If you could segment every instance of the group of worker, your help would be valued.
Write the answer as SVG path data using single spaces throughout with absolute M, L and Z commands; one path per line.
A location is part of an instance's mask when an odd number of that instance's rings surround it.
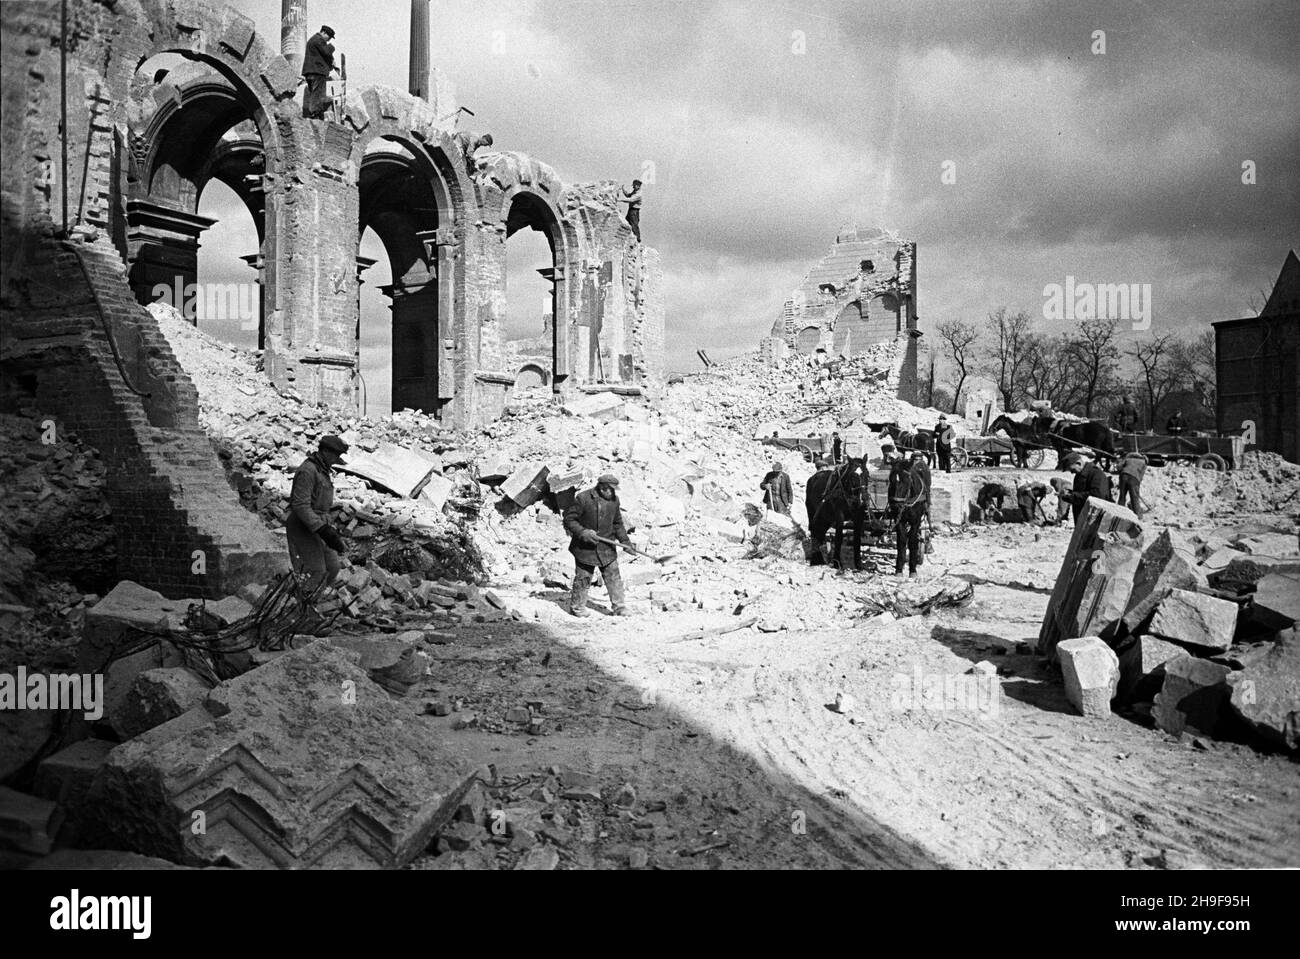
M 1140 519 L 1146 507 L 1141 497 L 1141 485 L 1148 463 L 1145 454 L 1134 451 L 1123 454 L 1117 465 L 1116 484 L 1119 499 L 1112 496 L 1112 484 L 1110 475 L 1098 465 L 1087 450 L 1075 450 L 1064 456 L 1061 466 L 1074 476 L 1072 484 L 1060 478 L 1054 478 L 1049 482 L 1059 498 L 1055 519 L 1048 518 L 1042 504 L 1049 491 L 1048 486 L 1040 482 L 1027 482 L 1017 487 L 1016 500 L 1022 522 L 1033 522 L 1040 517 L 1044 523 L 1061 523 L 1070 513 L 1076 521 L 1089 496 L 1115 502 L 1130 509 Z M 1002 519 L 1006 490 L 1000 483 L 985 483 L 977 496 L 976 505 L 984 519 Z

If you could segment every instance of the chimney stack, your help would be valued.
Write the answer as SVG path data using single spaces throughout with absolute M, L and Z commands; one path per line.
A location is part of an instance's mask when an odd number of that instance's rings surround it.
M 300 70 L 304 59 L 307 36 L 307 0 L 281 0 L 282 13 L 281 32 L 281 53 L 290 63 L 296 72 Z
M 409 75 L 408 93 L 426 101 L 430 101 L 429 28 L 429 0 L 411 0 Z

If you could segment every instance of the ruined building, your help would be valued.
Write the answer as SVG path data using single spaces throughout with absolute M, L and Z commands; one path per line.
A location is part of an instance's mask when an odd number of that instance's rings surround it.
M 482 152 L 468 165 L 455 128 L 458 111 L 450 85 L 427 64 L 428 0 L 413 2 L 411 89 L 350 84 L 342 107 L 328 120 L 303 119 L 298 78 L 307 24 L 306 0 L 286 0 L 279 45 L 258 34 L 252 20 L 231 9 L 192 0 L 69 0 L 64 25 L 58 3 L 17 1 L 3 3 L 3 218 L 0 356 L 7 389 L 22 391 L 107 456 L 123 574 L 169 591 L 218 593 L 282 561 L 282 548 L 237 503 L 197 422 L 196 394 L 143 304 L 198 282 L 198 244 L 213 221 L 196 213 L 205 185 L 220 180 L 240 197 L 254 218 L 261 247 L 244 258 L 256 272 L 262 305 L 258 340 L 269 379 L 306 400 L 350 408 L 358 403 L 360 237 L 370 227 L 383 243 L 392 268 L 393 407 L 412 407 L 461 427 L 497 417 L 520 370 L 561 393 L 592 386 L 631 388 L 663 377 L 662 271 L 657 251 L 636 243 L 615 202 L 616 183 L 564 185 L 551 167 L 521 152 Z M 506 239 L 521 228 L 543 232 L 553 254 L 548 341 L 514 346 L 506 342 Z M 209 555 L 210 570 L 200 584 L 189 571 L 195 549 Z
M 828 253 L 809 270 L 787 300 L 764 345 L 765 352 L 785 350 L 811 354 L 821 347 L 830 357 L 859 355 L 870 347 L 904 338 L 899 398 L 916 402 L 917 367 L 916 244 L 885 230 L 852 226 L 841 229 Z

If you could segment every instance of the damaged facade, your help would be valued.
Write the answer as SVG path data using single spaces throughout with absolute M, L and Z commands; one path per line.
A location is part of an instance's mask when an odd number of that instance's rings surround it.
M 786 350 L 812 355 L 819 347 L 831 356 L 857 356 L 874 346 L 907 337 L 899 383 L 899 399 L 916 402 L 917 368 L 916 245 L 887 230 L 853 226 L 842 228 L 830 250 L 806 274 L 789 297 L 762 348 L 764 353 L 777 355 Z
M 197 249 L 212 221 L 195 212 L 206 184 L 219 179 L 245 201 L 262 244 L 245 258 L 256 271 L 264 306 L 258 337 L 272 381 L 310 400 L 351 407 L 358 402 L 359 238 L 368 226 L 379 236 L 391 262 L 395 410 L 411 406 L 460 425 L 485 422 L 499 410 L 501 393 L 520 371 L 505 344 L 505 239 L 522 228 L 541 231 L 552 249 L 553 324 L 540 366 L 557 391 L 595 382 L 637 384 L 662 374 L 662 307 L 658 253 L 637 244 L 619 213 L 613 184 L 565 185 L 550 166 L 519 152 L 480 153 L 468 170 L 452 124 L 457 108 L 447 82 L 427 84 L 428 100 L 383 85 L 349 91 L 340 122 L 303 120 L 296 97 L 297 70 L 237 12 L 197 3 L 104 5 L 73 2 L 69 15 L 69 145 L 68 182 L 70 222 L 89 247 L 117 253 L 141 304 L 197 281 Z M 61 223 L 63 187 L 58 138 L 59 21 L 49 4 L 5 5 L 6 97 L 27 97 L 7 121 L 5 199 L 24 236 Z
M 57 5 L 35 2 L 4 3 L 3 226 L 0 356 L 7 379 L 112 459 L 107 465 L 120 484 L 111 504 L 123 536 L 151 538 L 122 549 L 124 569 L 174 570 L 148 580 L 170 591 L 192 588 L 187 559 L 196 548 L 235 558 L 219 578 L 229 587 L 278 563 L 281 550 L 233 500 L 196 419 L 194 390 L 143 305 L 199 282 L 197 249 L 213 221 L 196 213 L 201 192 L 216 179 L 241 197 L 255 223 L 261 247 L 244 257 L 256 274 L 261 307 L 257 336 L 268 378 L 308 402 L 355 410 L 359 397 L 361 235 L 373 228 L 392 263 L 393 409 L 414 408 L 456 427 L 483 424 L 498 415 L 521 370 L 563 393 L 591 385 L 636 387 L 663 376 L 663 303 L 658 252 L 636 243 L 618 208 L 614 184 L 565 185 L 551 167 L 520 152 L 480 152 L 468 165 L 454 128 L 457 107 L 445 78 L 420 83 L 427 100 L 385 85 L 349 90 L 339 121 L 303 119 L 297 91 L 303 24 L 284 31 L 282 52 L 233 9 L 184 0 L 107 4 L 70 0 L 65 42 Z M 506 342 L 506 239 L 521 228 L 541 231 L 551 247 L 552 321 L 545 342 L 515 348 Z M 60 107 L 60 79 L 69 93 Z

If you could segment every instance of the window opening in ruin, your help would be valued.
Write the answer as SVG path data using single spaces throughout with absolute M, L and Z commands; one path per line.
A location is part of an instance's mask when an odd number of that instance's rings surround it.
M 382 290 L 392 284 L 392 270 L 388 254 L 382 242 L 372 229 L 365 229 L 359 247 L 359 257 L 364 261 L 374 261 L 361 274 L 358 340 L 358 369 L 365 382 L 366 412 L 371 415 L 389 413 L 392 409 L 392 389 L 393 335 L 390 299 Z
M 197 279 L 193 310 L 197 328 L 221 341 L 240 348 L 254 350 L 259 349 L 259 331 L 262 320 L 261 284 L 258 266 L 260 245 L 255 222 L 243 200 L 222 181 L 214 179 L 205 184 L 199 198 L 197 214 L 215 221 L 202 235 L 197 257 Z

